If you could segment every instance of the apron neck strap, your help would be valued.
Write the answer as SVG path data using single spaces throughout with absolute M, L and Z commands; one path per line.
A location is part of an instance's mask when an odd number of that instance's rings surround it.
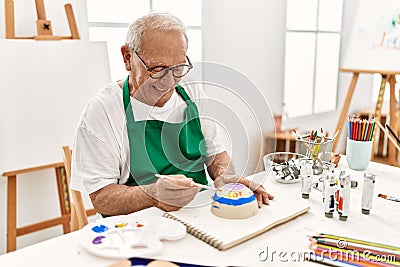
M 130 106 L 130 99 L 129 80 L 129 76 L 128 76 L 125 81 L 123 85 L 123 97 L 124 107 L 126 115 L 127 123 L 135 122 L 135 121 L 132 109 Z
M 132 122 L 136 122 L 135 121 L 133 113 L 132 108 L 128 108 L 130 105 L 130 99 L 129 80 L 129 75 L 125 80 L 124 84 L 123 85 L 123 100 L 127 121 L 128 123 Z M 188 105 L 193 104 L 192 100 L 190 98 L 182 86 L 178 84 L 175 88 L 176 92 L 183 98 Z
M 175 88 L 176 92 L 183 98 L 188 105 L 191 104 L 193 104 L 192 100 L 190 98 L 182 86 L 178 84 Z

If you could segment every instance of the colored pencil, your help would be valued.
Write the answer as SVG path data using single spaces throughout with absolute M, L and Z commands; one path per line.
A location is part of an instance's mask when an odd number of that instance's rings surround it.
M 329 266 L 345 267 L 352 266 L 358 266 L 360 265 L 355 265 L 351 263 L 341 261 L 333 259 L 330 258 L 332 257 L 328 257 L 325 252 L 318 251 L 314 251 L 314 254 L 318 257 L 306 257 L 306 260 L 322 264 Z
M 323 255 L 329 254 L 331 258 L 335 255 L 334 260 L 353 264 L 356 266 L 365 266 L 369 267 L 378 266 L 398 266 L 398 263 L 391 261 L 390 264 L 383 261 L 379 262 L 379 257 L 372 255 L 364 254 L 366 255 L 361 255 L 358 252 L 358 258 L 356 255 L 357 253 L 355 251 L 337 248 L 335 248 L 328 246 L 322 245 L 316 244 L 318 245 L 311 245 L 311 249 L 312 249 L 318 254 Z
M 310 257 L 305 259 L 315 261 L 319 263 L 330 264 L 329 260 L 333 260 L 333 264 L 337 263 L 340 265 L 331 265 L 334 266 L 380 266 L 386 267 L 393 266 L 400 266 L 400 248 L 388 245 L 346 237 L 320 233 L 310 237 L 310 247 L 313 251 L 310 255 Z M 387 260 L 382 261 L 383 257 Z M 323 258 L 329 256 L 329 259 Z M 319 256 L 316 259 L 315 255 Z
M 355 127 L 355 133 L 354 140 L 358 140 L 358 130 L 359 122 L 357 119 Z
M 366 135 L 364 139 L 364 140 L 368 140 L 369 142 L 369 138 L 372 126 L 372 122 L 368 122 L 368 126 L 366 130 Z
M 320 233 L 316 235 L 312 237 L 314 237 L 318 238 L 319 237 L 323 237 L 330 238 L 336 240 L 344 240 L 348 242 L 351 242 L 361 244 L 369 245 L 377 247 L 395 250 L 400 252 L 400 248 L 398 247 L 393 246 L 379 243 L 367 241 L 351 238 L 340 236 L 329 234 Z
M 368 141 L 371 141 L 373 137 L 373 132 L 375 128 L 375 120 L 372 124 L 372 127 L 370 135 Z
M 348 135 L 350 138 L 351 128 L 352 125 L 349 118 L 348 121 Z
M 375 122 L 375 119 L 362 119 L 356 118 L 354 114 L 352 117 L 348 116 L 348 138 L 355 141 L 370 141 L 372 140 Z
M 355 121 L 355 127 L 354 136 L 354 140 L 357 140 L 358 128 L 358 121 Z
M 374 255 L 380 255 L 393 256 L 398 262 L 400 259 L 400 252 L 391 249 L 379 248 L 374 246 L 355 243 L 346 241 L 345 249 L 350 250 L 361 252 L 367 251 Z M 319 244 L 331 246 L 331 247 L 336 248 L 338 247 L 338 240 L 327 238 L 310 238 L 310 241 Z
M 366 121 L 364 120 L 363 119 L 362 125 L 362 129 L 361 140 L 365 140 L 364 136 L 365 136 Z
M 357 129 L 356 140 L 359 141 L 360 139 L 360 135 L 362 128 L 361 130 L 362 126 L 361 128 L 361 123 L 360 119 L 357 123 Z
M 364 121 L 362 121 L 364 120 L 360 121 L 360 126 L 359 137 L 359 141 L 362 141 L 363 136 L 364 132 L 364 126 L 365 128 L 364 123 Z

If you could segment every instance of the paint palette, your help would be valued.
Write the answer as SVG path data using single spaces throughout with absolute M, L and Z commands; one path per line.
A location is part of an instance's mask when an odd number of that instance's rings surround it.
M 170 241 L 182 239 L 186 234 L 186 227 L 182 224 L 176 221 L 161 217 L 154 216 L 134 215 L 122 215 L 101 219 L 87 225 L 82 230 L 82 234 L 81 243 L 84 248 L 91 253 L 98 256 L 117 259 L 124 259 L 132 257 L 143 257 L 155 255 L 161 252 L 163 245 L 161 240 L 170 240 Z

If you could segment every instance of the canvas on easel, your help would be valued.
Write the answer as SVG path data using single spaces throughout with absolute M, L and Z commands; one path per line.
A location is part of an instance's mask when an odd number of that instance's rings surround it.
M 390 84 L 390 127 L 397 131 L 399 124 L 396 114 L 396 93 L 395 89 L 396 75 L 400 75 L 400 2 L 397 0 L 362 0 L 359 4 L 348 48 L 345 52 L 345 56 L 340 71 L 354 73 L 341 111 L 336 130 L 342 129 L 346 118 L 351 100 L 358 80 L 359 74 L 380 74 L 382 79 L 377 102 L 375 106 L 374 115 L 379 122 L 381 114 L 383 98 L 385 91 L 386 83 Z M 390 144 L 388 146 L 389 160 L 389 164 L 396 165 L 395 154 L 395 147 Z M 340 136 L 340 134 L 334 144 L 333 150 L 335 150 Z
M 360 2 L 354 21 L 353 28 L 348 47 L 345 52 L 344 60 L 342 64 L 342 68 L 351 69 L 376 70 L 397 71 L 400 69 L 400 2 L 397 0 L 364 0 Z

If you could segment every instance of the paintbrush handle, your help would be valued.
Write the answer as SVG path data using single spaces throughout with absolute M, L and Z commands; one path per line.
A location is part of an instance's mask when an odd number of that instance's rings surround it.
M 400 140 L 399 138 L 387 123 L 386 126 L 386 127 L 392 135 L 396 140 L 398 144 L 400 144 Z
M 205 185 L 197 183 L 193 181 L 191 181 L 191 186 L 199 187 L 202 188 L 210 190 L 217 190 L 217 189 L 210 186 Z M 177 178 L 173 177 L 172 177 L 168 175 L 155 174 L 155 176 L 159 178 L 170 179 L 177 180 Z
M 333 135 L 332 139 L 335 140 L 335 139 L 339 133 L 341 129 L 342 128 L 338 129 L 334 135 Z
M 305 143 L 304 142 L 302 143 L 305 147 L 311 154 L 311 155 L 313 154 L 313 150 Z M 321 165 L 323 169 L 324 165 L 320 158 L 317 156 L 315 157 L 317 161 L 321 164 Z
M 385 135 L 387 135 L 388 138 L 396 148 L 399 152 L 400 151 L 400 147 L 398 146 L 396 142 L 393 138 L 386 130 L 379 121 L 376 121 L 376 125 L 377 123 L 378 125 L 381 129 Z
M 210 186 L 197 183 L 193 182 L 192 181 L 192 185 L 195 186 L 206 189 L 211 190 L 218 190 L 215 188 Z

